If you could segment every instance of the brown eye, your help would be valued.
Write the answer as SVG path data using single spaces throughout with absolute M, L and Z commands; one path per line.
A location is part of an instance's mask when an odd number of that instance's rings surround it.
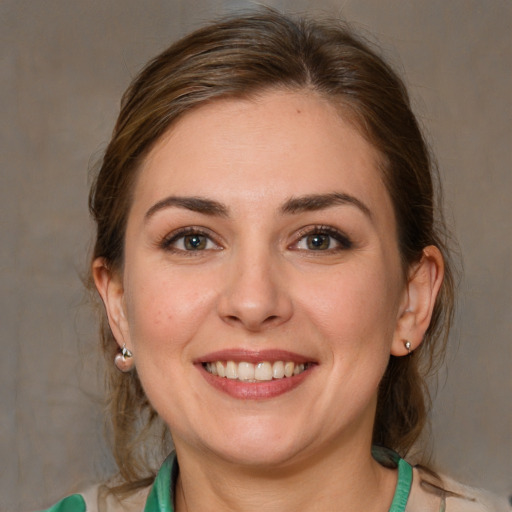
M 327 252 L 331 253 L 350 249 L 354 246 L 351 241 L 346 235 L 335 229 L 329 226 L 317 226 L 319 227 L 314 227 L 303 233 L 298 240 L 293 246 L 294 248 L 302 251 Z
M 193 228 L 186 228 L 186 230 L 179 230 L 163 239 L 160 244 L 161 248 L 167 251 L 178 253 L 190 253 L 221 249 L 221 247 L 213 241 L 209 234 L 204 233 Z
M 320 234 L 316 233 L 306 237 L 306 244 L 308 249 L 313 250 L 326 250 L 330 248 L 331 244 L 331 239 L 330 235 L 324 234 Z
M 197 234 L 187 235 L 183 237 L 183 242 L 185 250 L 194 251 L 200 250 L 204 250 L 207 246 L 207 242 L 208 240 L 206 236 Z

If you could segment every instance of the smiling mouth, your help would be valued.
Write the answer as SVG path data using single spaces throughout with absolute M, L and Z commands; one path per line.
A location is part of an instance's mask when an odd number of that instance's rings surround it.
M 254 363 L 243 361 L 237 362 L 229 360 L 227 361 L 214 361 L 202 363 L 203 368 L 210 374 L 218 377 L 250 383 L 255 382 L 265 382 L 290 378 L 299 375 L 311 367 L 313 363 L 295 363 L 291 361 L 273 361 L 275 362 L 263 361 Z

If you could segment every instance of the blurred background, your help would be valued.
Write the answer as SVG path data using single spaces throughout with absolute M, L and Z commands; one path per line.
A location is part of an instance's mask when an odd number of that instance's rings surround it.
M 86 205 L 90 171 L 106 146 L 117 113 L 121 94 L 143 64 L 172 41 L 217 15 L 255 5 L 247 1 L 109 0 L 1 0 L 0 5 L 0 403 L 0 511 L 42 509 L 83 483 L 98 480 L 114 468 L 103 435 L 103 415 L 95 320 L 82 285 L 92 233 Z M 460 292 L 460 304 L 447 364 L 439 379 L 432 420 L 436 468 L 473 485 L 482 486 L 506 497 L 512 493 L 512 276 L 512 2 L 508 0 L 283 0 L 264 3 L 291 12 L 308 12 L 345 18 L 356 28 L 380 42 L 385 54 L 404 76 L 411 91 L 415 107 L 438 158 L 445 185 L 447 216 L 459 240 L 465 273 Z

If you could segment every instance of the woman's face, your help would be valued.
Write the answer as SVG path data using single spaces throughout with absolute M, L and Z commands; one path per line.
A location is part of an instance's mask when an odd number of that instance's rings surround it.
M 141 382 L 153 406 L 168 424 L 178 450 L 194 450 L 244 464 L 282 464 L 325 449 L 331 451 L 346 442 L 370 443 L 379 382 L 397 339 L 397 327 L 407 296 L 397 243 L 395 219 L 392 205 L 379 171 L 376 151 L 329 103 L 312 93 L 268 92 L 252 100 L 219 100 L 184 116 L 153 148 L 141 168 L 127 225 L 123 275 L 113 280 L 118 289 L 120 310 L 118 340 L 132 350 Z

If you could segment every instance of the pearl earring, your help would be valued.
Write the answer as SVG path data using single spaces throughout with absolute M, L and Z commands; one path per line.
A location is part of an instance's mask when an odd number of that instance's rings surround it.
M 134 362 L 132 353 L 124 344 L 121 350 L 114 358 L 114 363 L 118 370 L 125 373 L 131 371 L 134 367 Z
M 406 341 L 405 340 L 404 345 L 408 353 L 408 355 L 411 354 L 412 350 L 411 351 L 411 346 L 412 346 L 410 341 Z

